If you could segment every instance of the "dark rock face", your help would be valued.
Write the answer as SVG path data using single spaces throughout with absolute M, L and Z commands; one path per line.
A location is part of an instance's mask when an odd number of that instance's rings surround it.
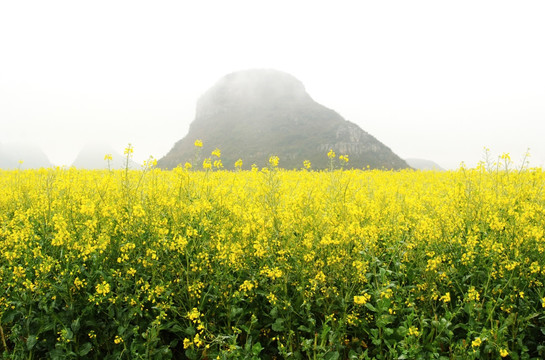
M 333 149 L 338 155 L 347 154 L 350 160 L 347 166 L 353 168 L 361 168 L 365 167 L 395 169 L 409 168 L 407 164 L 387 147 L 356 125 L 342 118 L 338 113 L 315 102 L 307 93 L 302 83 L 291 75 L 274 70 L 249 70 L 229 74 L 220 80 L 200 98 L 197 105 L 196 116 L 186 137 L 176 143 L 169 153 L 158 162 L 159 167 L 170 168 L 195 160 L 194 140 L 201 139 L 204 145 L 200 152 L 199 169 L 203 158 L 207 156 L 217 147 L 222 151 L 222 161 L 226 169 L 233 169 L 235 161 L 240 158 L 244 161 L 244 168 L 248 168 L 253 164 L 260 166 L 266 166 L 271 155 L 277 155 L 280 159 L 279 166 L 288 169 L 301 168 L 304 160 L 310 160 L 314 169 L 324 169 L 329 167 L 328 150 Z

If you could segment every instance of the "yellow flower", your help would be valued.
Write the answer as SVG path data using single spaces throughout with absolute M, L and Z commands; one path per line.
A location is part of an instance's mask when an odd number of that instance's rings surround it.
M 117 344 L 119 344 L 123 342 L 123 340 L 120 336 L 116 335 L 114 339 L 114 343 Z
M 224 168 L 223 167 L 223 165 L 221 160 L 219 159 L 217 160 L 215 160 L 214 163 L 214 167 L 218 169 Z
M 239 169 L 242 168 L 243 163 L 242 159 L 238 159 L 235 163 L 235 168 Z
M 200 347 L 204 344 L 202 340 L 200 339 L 200 335 L 197 333 L 194 338 L 193 343 L 196 345 L 194 346 Z
M 202 140 L 198 139 L 196 141 L 195 139 L 194 146 L 200 148 L 204 145 L 203 144 Z
M 303 163 L 303 167 L 306 169 L 310 169 L 311 167 L 311 162 L 308 160 L 304 160 Z
M 124 155 L 131 156 L 133 154 L 134 150 L 131 144 L 129 143 L 127 147 L 124 151 Z
M 506 357 L 509 353 L 507 349 L 501 348 L 503 349 L 500 349 L 499 353 L 502 358 Z
M 211 159 L 209 158 L 207 158 L 203 160 L 203 169 L 211 169 L 212 165 Z
M 188 162 L 185 162 L 184 167 L 187 171 L 188 170 L 192 168 L 192 164 Z
M 334 151 L 331 149 L 330 149 L 327 155 L 329 157 L 327 158 L 334 159 L 336 155 Z
M 479 347 L 482 343 L 482 341 L 480 337 L 476 337 L 478 338 L 474 338 L 476 339 L 472 341 L 472 347 L 476 347 L 475 348 Z
M 187 313 L 187 317 L 192 321 L 195 322 L 201 315 L 198 309 L 197 308 L 193 308 L 190 312 Z
M 393 296 L 393 292 L 391 288 L 388 288 L 381 292 L 380 297 L 382 298 L 386 298 L 388 299 L 392 297 Z
M 252 281 L 246 280 L 239 286 L 239 291 L 244 292 L 248 292 L 252 291 L 255 286 L 255 285 Z
M 79 277 L 76 277 L 74 281 L 74 283 L 75 287 L 79 290 L 81 288 L 85 285 L 86 285 L 86 281 L 84 280 L 80 280 Z
M 410 328 L 409 326 L 408 335 L 410 336 L 414 336 L 418 337 L 419 336 L 419 332 L 417 327 L 415 327 L 411 326 Z
M 100 284 L 96 285 L 96 290 L 97 294 L 102 295 L 104 296 L 110 292 L 110 285 L 105 281 L 104 281 Z
M 445 293 L 445 295 L 441 296 L 440 299 L 442 301 L 445 303 L 447 303 L 451 301 L 450 292 L 446 292 L 448 293 Z
M 267 298 L 272 305 L 275 305 L 276 304 L 278 300 L 276 296 L 276 295 L 271 292 L 267 295 Z
M 215 156 L 219 158 L 221 157 L 221 152 L 219 148 L 217 148 L 213 151 L 212 151 L 211 155 Z
M 189 348 L 192 344 L 191 340 L 187 339 L 189 338 L 184 338 L 183 343 L 184 350 L 185 349 Z
M 362 294 L 364 295 L 360 295 L 354 296 L 354 303 L 358 305 L 363 305 L 368 302 L 371 298 L 372 297 L 368 294 Z
M 104 160 L 112 161 L 111 160 L 113 159 L 111 154 L 107 154 L 104 156 Z
M 479 293 L 477 290 L 476 291 L 474 286 L 471 286 L 468 291 L 468 300 L 471 301 L 479 301 L 480 297 Z
M 349 160 L 348 155 L 340 155 L 339 158 L 340 160 L 345 162 L 346 164 Z
M 279 157 L 277 156 L 271 156 L 269 159 L 269 164 L 273 167 L 277 167 L 279 162 Z
M 542 307 L 545 308 L 545 297 L 541 299 L 542 303 Z

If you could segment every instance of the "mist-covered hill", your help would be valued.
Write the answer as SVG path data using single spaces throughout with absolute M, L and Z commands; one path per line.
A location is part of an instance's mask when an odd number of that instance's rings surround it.
M 114 148 L 107 143 L 99 142 L 92 142 L 85 145 L 78 154 L 72 166 L 83 169 L 108 169 L 109 165 L 111 169 L 124 169 L 126 166 L 126 156 L 125 156 L 114 150 Z M 131 160 L 129 160 L 129 169 L 139 169 L 138 164 Z M 105 158 L 108 153 L 113 158 L 109 162 Z
M 413 158 L 409 158 L 404 160 L 408 163 L 408 165 L 415 169 L 422 170 L 434 170 L 443 171 L 445 170 L 441 166 L 434 162 L 430 160 L 421 159 Z
M 204 145 L 197 160 L 199 168 L 203 158 L 207 156 L 217 147 L 222 151 L 222 161 L 226 169 L 233 169 L 234 164 L 239 158 L 243 160 L 244 168 L 249 168 L 253 163 L 261 167 L 266 165 L 270 156 L 275 155 L 280 158 L 279 166 L 290 169 L 302 167 L 304 160 L 310 160 L 314 169 L 329 168 L 328 150 L 333 149 L 338 155 L 345 154 L 349 157 L 348 167 L 361 168 L 369 166 L 373 168 L 400 169 L 407 168 L 407 163 L 396 155 L 392 150 L 355 124 L 346 120 L 336 112 L 314 101 L 306 91 L 302 83 L 290 74 L 274 70 L 257 69 L 232 73 L 222 78 L 211 88 L 202 95 L 197 104 L 196 115 L 187 135 L 177 142 L 166 156 L 159 160 L 158 167 L 171 168 L 194 160 L 195 153 L 194 140 L 201 139 Z
M 0 169 L 22 169 L 45 168 L 52 166 L 52 165 L 47 156 L 39 147 L 34 145 L 21 143 L 9 143 L 7 144 L 0 144 Z

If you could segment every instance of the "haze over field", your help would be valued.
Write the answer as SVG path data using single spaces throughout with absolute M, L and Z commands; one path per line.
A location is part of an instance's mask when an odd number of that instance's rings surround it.
M 545 50 L 543 44 L 545 5 L 544 1 L 463 1 L 451 2 L 423 1 L 358 2 L 284 1 L 204 1 L 191 3 L 173 2 L 94 1 L 89 3 L 53 0 L 48 2 L 32 1 L 2 2 L 0 8 L 0 144 L 25 142 L 41 148 L 54 165 L 71 165 L 87 142 L 108 142 L 120 154 L 129 141 L 135 148 L 135 160 L 141 162 L 151 155 L 159 159 L 167 153 L 175 142 L 187 134 L 199 96 L 225 74 L 244 69 L 269 68 L 287 72 L 298 78 L 316 101 L 336 111 L 344 118 L 358 125 L 386 144 L 400 157 L 432 160 L 444 168 L 455 168 L 463 161 L 472 166 L 482 159 L 485 145 L 495 153 L 510 152 L 515 162 L 530 147 L 532 165 L 545 165 Z

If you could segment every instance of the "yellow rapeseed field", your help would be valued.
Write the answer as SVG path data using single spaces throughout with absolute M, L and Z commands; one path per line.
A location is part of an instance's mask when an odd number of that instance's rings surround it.
M 242 359 L 419 359 L 544 358 L 545 354 L 545 175 L 541 169 L 510 169 L 507 155 L 500 164 L 447 172 L 425 171 L 333 170 L 312 172 L 310 163 L 301 164 L 302 170 L 288 171 L 277 168 L 282 159 L 272 158 L 268 168 L 240 171 L 241 164 L 221 164 L 219 151 L 201 165 L 189 164 L 170 171 L 155 169 L 151 160 L 142 170 L 90 171 L 64 168 L 0 172 L 0 345 L 4 359 L 78 358 L 111 359 Z M 233 171 L 220 170 L 228 165 Z

